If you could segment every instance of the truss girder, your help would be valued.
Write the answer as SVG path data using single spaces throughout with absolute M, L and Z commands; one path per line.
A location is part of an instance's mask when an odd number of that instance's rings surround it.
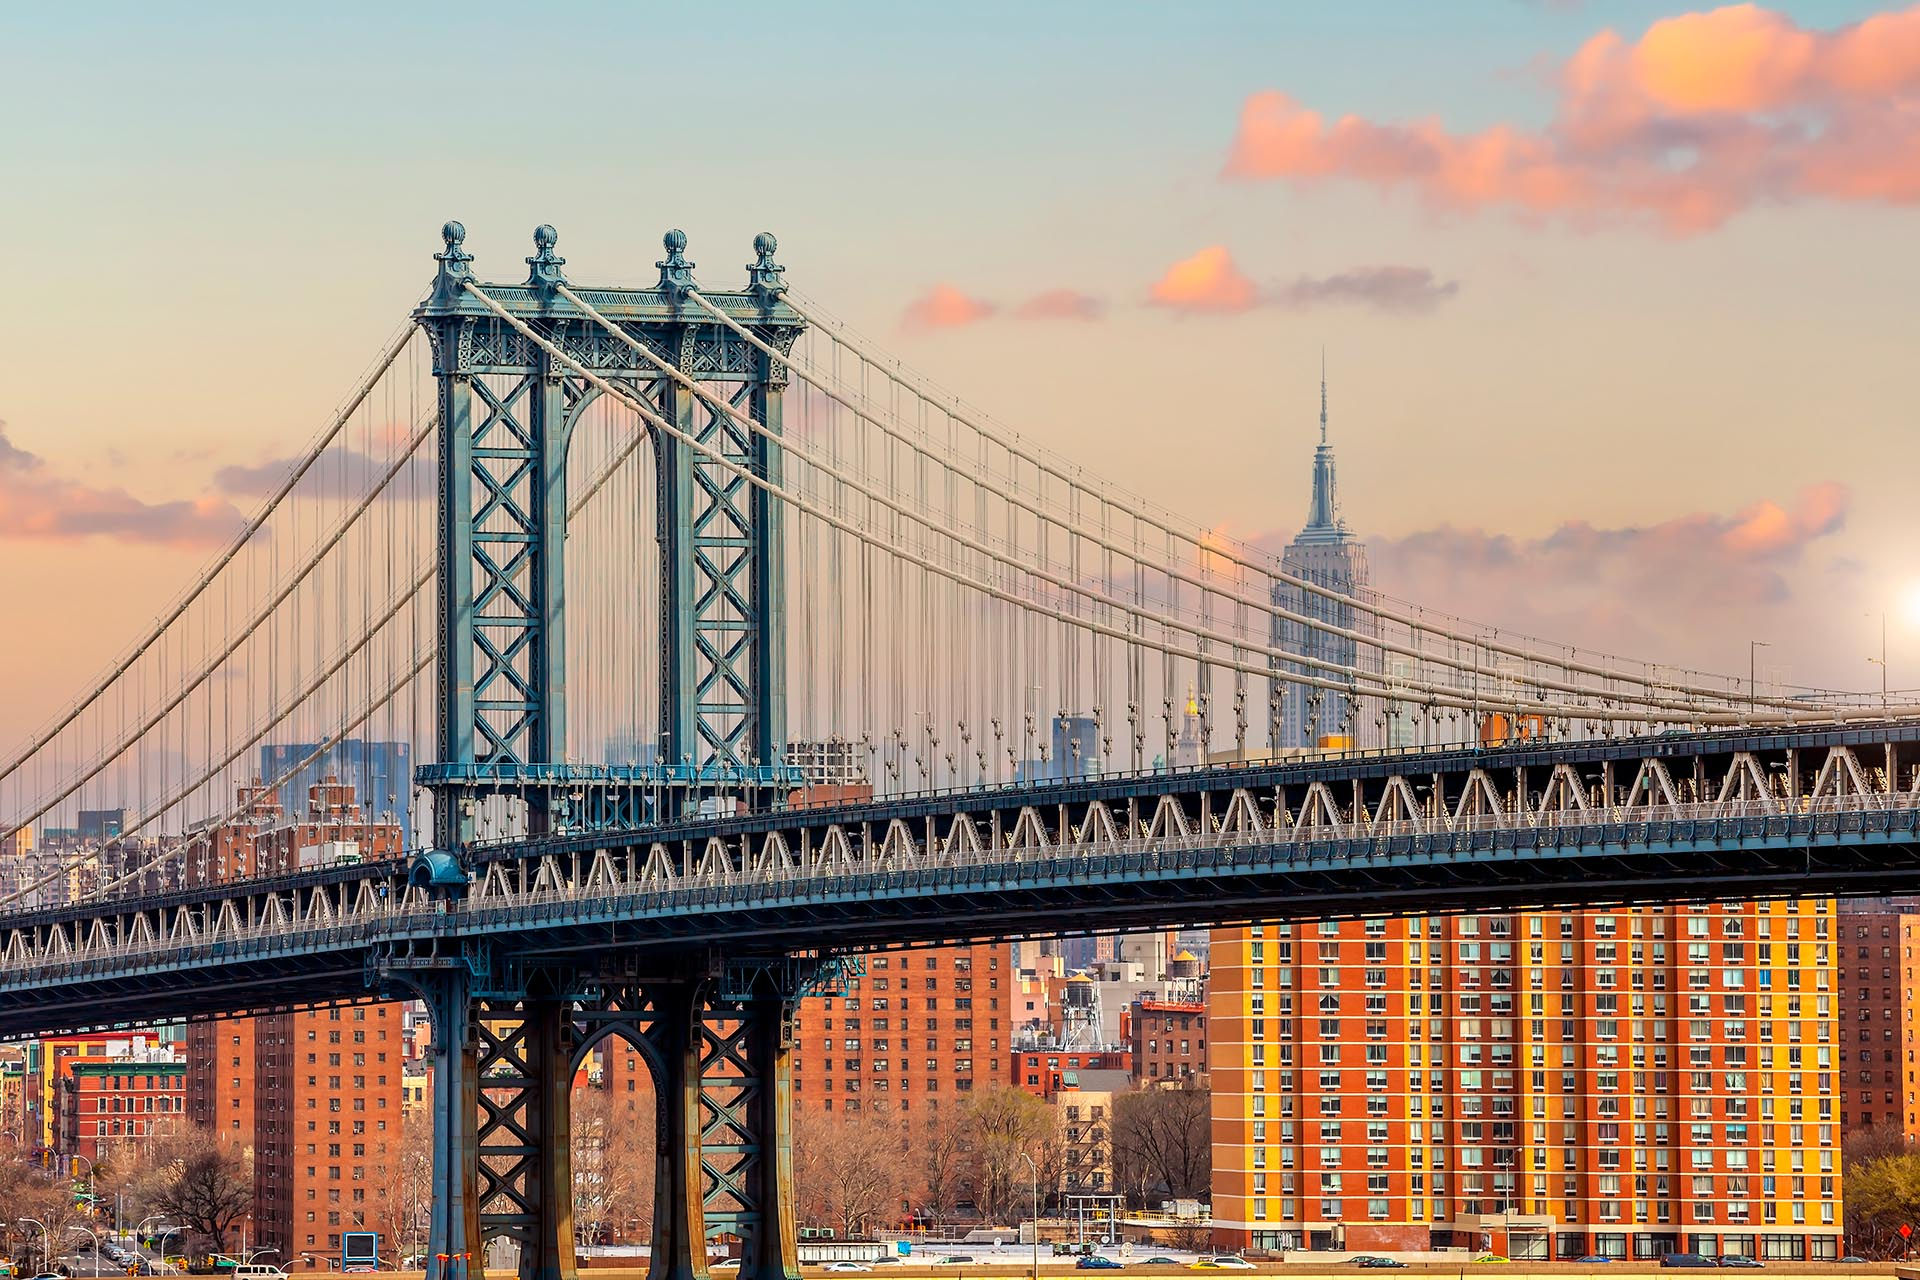
M 483 852 L 466 901 L 433 903 L 394 865 L 371 864 L 0 919 L 0 1027 L 31 1031 L 36 1018 L 99 1025 L 147 990 L 188 1016 L 257 999 L 296 1001 L 300 974 L 357 976 L 371 947 L 443 945 L 469 937 L 524 951 L 597 945 L 663 946 L 751 937 L 759 929 L 801 948 L 845 942 L 848 927 L 887 936 L 886 920 L 952 937 L 1057 926 L 1040 907 L 1163 922 L 1220 920 L 1261 890 L 1277 894 L 1266 905 L 1299 905 L 1297 877 L 1315 876 L 1320 911 L 1343 882 L 1356 897 L 1382 868 L 1407 868 L 1406 888 L 1438 903 L 1475 885 L 1531 882 L 1540 900 L 1597 901 L 1598 885 L 1664 859 L 1687 894 L 1723 876 L 1729 894 L 1815 889 L 1818 883 L 1902 886 L 1920 875 L 1887 852 L 1910 844 L 1920 812 L 1912 767 L 1860 767 L 1859 746 L 1920 757 L 1912 732 L 1884 730 L 1880 741 L 1833 742 L 1814 730 L 1765 743 L 1702 741 L 1689 759 L 1688 743 L 1609 744 L 1607 757 L 1567 749 L 1506 762 L 1478 752 L 1455 763 L 1413 760 L 1397 769 L 1224 770 L 760 815 L 648 829 L 629 837 L 591 834 Z M 314 993 L 314 1000 L 351 997 L 352 984 Z

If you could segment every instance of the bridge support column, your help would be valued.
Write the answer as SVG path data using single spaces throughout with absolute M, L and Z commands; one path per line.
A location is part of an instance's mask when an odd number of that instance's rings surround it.
M 740 1280 L 799 1280 L 793 1182 L 792 1139 L 792 1049 L 797 993 L 781 991 L 756 994 L 743 1004 L 748 1064 L 759 1085 L 753 1098 L 751 1120 L 757 1132 L 759 1159 L 749 1184 L 758 1212 L 757 1226 L 746 1239 L 746 1254 L 741 1260 Z
M 577 1280 L 574 1232 L 570 1109 L 573 1072 L 573 1016 L 571 1003 L 561 999 L 528 1000 L 524 1006 L 527 1047 L 532 1079 L 536 1152 L 530 1190 L 538 1218 L 531 1247 L 522 1252 L 519 1274 L 523 1280 Z
M 478 1056 L 471 974 L 463 964 L 416 975 L 412 980 L 430 1007 L 434 1077 L 433 1179 L 425 1280 L 480 1280 L 484 1275 L 484 1257 L 478 1215 Z
M 649 994 L 655 1006 L 653 1033 L 658 1052 L 654 1061 L 657 1106 L 655 1204 L 648 1280 L 708 1280 L 701 1119 L 703 1025 L 707 983 L 699 978 L 650 983 Z

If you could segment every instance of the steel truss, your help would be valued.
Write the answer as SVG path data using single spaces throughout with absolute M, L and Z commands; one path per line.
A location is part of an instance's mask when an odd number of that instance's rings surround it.
M 483 943 L 513 955 L 561 960 L 623 948 L 671 954 L 692 947 L 801 954 L 892 942 L 1261 919 L 1279 906 L 1312 914 L 1445 910 L 1503 899 L 1515 905 L 1901 890 L 1920 877 L 1910 850 L 1920 829 L 1920 725 L 1729 734 L 1131 776 L 831 809 L 800 809 L 513 845 L 476 854 L 472 878 L 436 888 L 427 866 L 370 863 L 37 912 L 0 924 L 0 1034 L 26 1034 L 277 1004 L 319 1003 L 358 995 L 371 956 Z

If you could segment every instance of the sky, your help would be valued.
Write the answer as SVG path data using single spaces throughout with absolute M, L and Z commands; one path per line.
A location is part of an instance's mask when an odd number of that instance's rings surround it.
M 537 222 L 554 224 L 574 282 L 649 280 L 665 229 L 683 227 L 704 283 L 737 284 L 755 232 L 773 230 L 794 287 L 1022 433 L 1199 522 L 1277 548 L 1304 518 L 1324 349 L 1345 518 L 1368 541 L 1379 586 L 1483 621 L 1635 656 L 1737 672 L 1758 638 L 1772 677 L 1875 688 L 1883 611 L 1893 685 L 1920 686 L 1913 503 L 1920 184 L 1920 6 L 1820 3 L 1710 8 L 1571 0 L 1374 3 L 841 3 L 829 5 L 13 5 L 0 10 L 0 232 L 8 266 L 0 297 L 0 739 L 54 711 L 179 592 L 257 497 L 252 468 L 299 451 L 426 287 L 443 220 L 462 219 L 483 278 L 518 279 Z

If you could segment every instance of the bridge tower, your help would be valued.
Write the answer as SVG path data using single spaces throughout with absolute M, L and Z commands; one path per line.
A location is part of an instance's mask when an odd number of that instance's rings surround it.
M 781 512 L 764 490 L 739 481 L 684 440 L 654 430 L 661 579 L 658 583 L 591 584 L 593 589 L 657 592 L 662 642 L 658 764 L 615 767 L 566 760 L 566 459 L 574 425 L 601 391 L 479 300 L 460 222 L 447 223 L 432 292 L 413 314 L 431 340 L 439 399 L 437 760 L 416 773 L 434 797 L 436 847 L 457 852 L 471 842 L 474 806 L 499 798 L 522 805 L 528 832 L 628 825 L 677 813 L 704 794 L 787 784 L 783 696 L 784 611 Z M 696 286 L 684 231 L 668 231 L 652 289 L 580 287 L 573 292 L 622 328 L 626 341 L 568 302 L 555 230 L 541 226 L 524 283 L 483 285 L 486 295 L 558 350 L 645 402 L 686 437 L 778 483 L 781 451 L 767 436 L 745 430 L 719 406 L 749 414 L 778 436 L 787 370 L 688 300 Z M 804 323 L 785 302 L 773 236 L 758 236 L 747 290 L 700 294 L 778 351 L 789 352 Z M 637 341 L 698 385 L 691 390 L 633 348 Z
M 438 398 L 437 759 L 415 773 L 433 797 L 435 849 L 415 858 L 414 883 L 459 898 L 470 881 L 476 809 L 504 806 L 529 834 L 639 826 L 693 810 L 705 796 L 785 792 L 783 547 L 779 506 L 712 459 L 713 454 L 778 484 L 785 367 L 691 301 L 693 291 L 784 357 L 804 326 L 787 303 L 773 235 L 757 235 L 745 290 L 699 290 L 683 231 L 668 231 L 652 288 L 572 287 L 551 226 L 537 228 L 524 282 L 479 284 L 460 222 L 447 222 L 431 292 L 413 314 L 431 341 Z M 469 944 L 456 953 L 397 954 L 373 968 L 374 981 L 422 995 L 434 1013 L 436 1131 L 429 1280 L 463 1280 L 479 1273 L 486 1239 L 504 1235 L 519 1243 L 524 1280 L 573 1280 L 568 1096 L 579 1055 L 595 1035 L 622 1033 L 639 1045 L 655 1077 L 661 1147 L 651 1280 L 703 1280 L 708 1233 L 723 1229 L 745 1240 L 744 1280 L 795 1280 L 789 1102 L 792 1016 L 807 965 L 780 954 L 751 960 L 702 952 L 511 958 Z M 658 762 L 617 766 L 566 759 L 567 456 L 575 424 L 603 391 L 568 359 L 638 400 L 673 429 L 653 427 L 661 580 L 574 586 L 657 595 L 662 649 Z M 767 428 L 747 430 L 728 408 Z

